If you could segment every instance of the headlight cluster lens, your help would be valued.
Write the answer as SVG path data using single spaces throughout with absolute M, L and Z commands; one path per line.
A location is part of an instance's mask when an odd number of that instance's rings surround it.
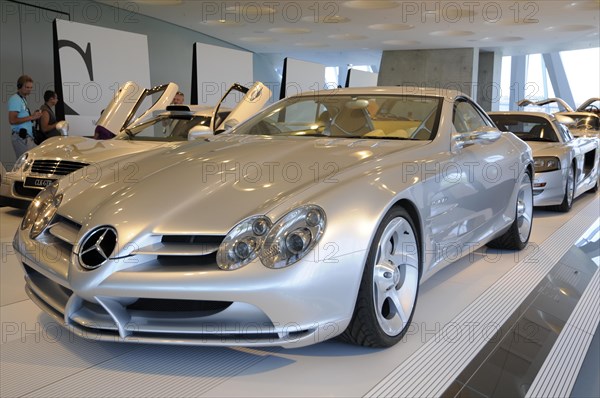
M 23 173 L 28 172 L 31 167 L 33 163 L 33 161 L 32 159 L 28 159 L 25 163 L 23 167 Z
M 258 256 L 265 267 L 273 268 L 281 268 L 291 265 L 301 259 L 317 244 L 324 232 L 326 219 L 323 209 L 314 205 L 307 205 L 298 208 L 286 214 L 276 223 L 272 225 L 270 219 L 264 216 L 255 216 L 244 220 L 231 230 L 220 246 L 217 255 L 217 264 L 221 269 L 234 270 L 242 267 L 252 261 Z
M 545 172 L 552 171 L 560 169 L 560 159 L 556 157 L 534 157 L 534 166 L 535 172 Z
M 27 167 L 28 169 L 30 165 L 27 161 L 29 157 L 29 154 L 30 153 L 26 152 L 20 156 L 15 163 L 13 167 L 12 171 L 15 172 L 19 171 L 24 165 L 28 164 Z
M 303 257 L 318 243 L 324 232 L 326 221 L 325 212 L 320 207 L 313 205 L 307 205 L 296 209 L 288 213 L 279 220 L 273 227 L 266 238 L 265 243 L 259 253 L 260 259 L 264 266 L 271 268 L 282 268 L 290 265 L 298 261 Z
M 255 216 L 244 220 L 231 230 L 220 246 L 217 255 L 217 264 L 221 269 L 230 270 L 235 270 L 249 263 L 257 257 L 257 252 L 271 226 L 271 222 L 266 216 Z
M 29 235 L 31 239 L 34 239 L 41 234 L 51 221 L 55 215 L 56 211 L 62 200 L 63 196 L 62 194 L 57 194 L 58 188 L 58 184 L 52 184 L 39 193 L 29 206 L 21 224 L 21 229 L 24 230 L 31 228 Z

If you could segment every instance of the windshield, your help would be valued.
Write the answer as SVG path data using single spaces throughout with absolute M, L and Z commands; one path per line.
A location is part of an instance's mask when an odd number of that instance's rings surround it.
M 541 117 L 526 115 L 490 115 L 491 118 L 501 131 L 511 132 L 520 138 L 525 141 L 559 142 L 559 140 L 554 129 L 549 121 Z
M 600 118 L 596 116 L 590 115 L 580 115 L 568 113 L 564 115 L 566 115 L 573 120 L 573 123 L 569 123 L 567 124 L 570 128 L 578 130 L 596 130 L 596 131 L 600 130 Z
M 281 101 L 264 110 L 254 117 L 233 130 L 233 134 L 280 136 L 295 136 L 380 139 L 433 140 L 437 132 L 441 109 L 442 99 L 438 97 L 375 95 L 324 95 L 294 97 Z
M 187 112 L 179 114 L 176 113 L 162 114 L 148 121 L 124 130 L 115 139 L 143 141 L 187 141 L 190 129 L 197 126 L 205 126 L 208 132 L 211 118 L 207 116 L 194 115 Z

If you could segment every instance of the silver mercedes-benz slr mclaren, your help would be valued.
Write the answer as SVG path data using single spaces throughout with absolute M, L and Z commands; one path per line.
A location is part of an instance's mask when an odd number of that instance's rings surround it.
M 350 343 L 379 347 L 391 346 L 400 340 L 412 320 L 420 284 L 446 265 L 486 244 L 499 248 L 522 249 L 528 242 L 532 224 L 532 186 L 533 162 L 530 147 L 510 132 L 500 132 L 481 108 L 459 91 L 403 87 L 340 89 L 294 96 L 273 104 L 228 133 L 184 144 L 175 149 L 159 148 L 130 157 L 138 165 L 136 176 L 124 176 L 107 166 L 101 176 L 91 180 L 82 169 L 50 185 L 32 202 L 13 241 L 23 265 L 28 295 L 42 309 L 77 334 L 98 340 L 152 343 L 299 347 L 339 336 Z

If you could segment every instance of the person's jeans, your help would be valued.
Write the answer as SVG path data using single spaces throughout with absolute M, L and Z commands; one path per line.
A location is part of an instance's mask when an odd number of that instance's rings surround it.
M 32 136 L 27 135 L 25 139 L 23 139 L 16 133 L 12 133 L 12 145 L 17 159 L 24 153 L 29 150 L 36 147 L 36 145 L 33 140 Z

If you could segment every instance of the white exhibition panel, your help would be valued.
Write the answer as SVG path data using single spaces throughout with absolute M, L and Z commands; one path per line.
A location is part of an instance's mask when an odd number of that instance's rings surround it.
M 281 98 L 307 92 L 316 92 L 325 89 L 325 66 L 321 64 L 293 59 L 289 57 L 285 59 L 284 78 Z
M 198 104 L 203 105 L 216 105 L 231 85 L 237 83 L 249 87 L 254 83 L 253 76 L 253 54 L 250 52 L 232 49 L 201 43 L 195 43 L 196 55 L 196 70 L 192 72 L 197 74 L 197 86 Z M 231 108 L 241 99 L 232 94 L 224 102 L 222 106 Z
M 69 135 L 93 136 L 96 123 L 103 109 L 107 106 L 122 84 L 133 79 L 142 88 L 150 88 L 150 74 L 147 36 L 138 34 L 57 19 L 56 24 L 57 40 L 54 44 L 55 55 L 58 51 L 58 67 L 62 91 L 62 99 L 65 104 L 65 116 L 70 126 Z M 138 97 L 132 93 L 132 99 Z
M 363 71 L 355 69 L 349 69 L 348 72 L 347 87 L 370 87 L 377 86 L 378 73 Z

